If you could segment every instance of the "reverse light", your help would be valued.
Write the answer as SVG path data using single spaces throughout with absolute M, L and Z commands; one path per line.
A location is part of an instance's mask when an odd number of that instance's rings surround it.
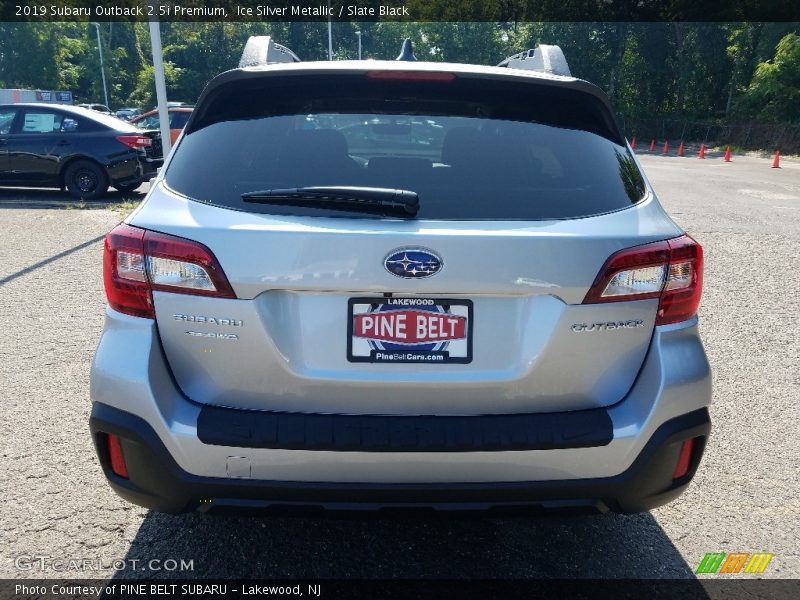
M 687 320 L 696 314 L 702 291 L 702 278 L 703 262 L 702 247 L 687 234 L 676 238 L 635 247 L 617 252 L 607 260 L 582 303 L 587 304 L 659 298 L 656 325 L 660 325 Z
M 152 291 L 156 290 L 177 293 L 228 298 L 235 298 L 235 294 L 215 256 L 205 245 L 186 239 L 141 229 L 124 224 L 120 224 L 106 236 L 104 258 L 104 275 L 105 289 L 109 304 L 114 310 L 135 316 L 154 318 Z
M 190 289 L 208 291 L 216 291 L 213 281 L 204 267 L 187 262 L 172 259 L 147 256 L 147 271 L 152 283 L 159 286 L 173 286 Z
M 615 274 L 606 286 L 605 290 L 601 293 L 601 297 L 608 298 L 619 296 L 626 296 L 659 293 L 664 285 L 665 275 L 667 271 L 666 264 L 657 266 L 646 267 L 621 271 Z

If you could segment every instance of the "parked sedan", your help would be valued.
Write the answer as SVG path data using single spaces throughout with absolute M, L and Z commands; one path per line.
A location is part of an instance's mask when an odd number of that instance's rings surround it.
M 110 109 L 106 105 L 94 103 L 89 103 L 85 104 L 78 104 L 77 106 L 82 108 L 86 108 L 103 114 L 107 114 L 111 115 L 112 113 Z
M 128 107 L 124 107 L 117 110 L 114 114 L 116 117 L 126 121 L 129 121 L 135 118 L 141 114 L 141 110 L 137 108 Z
M 182 106 L 178 107 L 171 107 L 168 109 L 170 124 L 171 143 L 174 145 L 193 110 L 193 107 Z M 131 119 L 131 123 L 146 130 L 155 130 L 159 129 L 159 118 L 158 111 L 154 109 L 138 117 Z
M 93 199 L 104 195 L 110 185 L 123 192 L 135 189 L 154 174 L 163 162 L 160 135 L 157 131 L 144 131 L 117 118 L 79 107 L 36 103 L 26 104 L 0 105 L 0 185 L 48 187 L 66 188 L 76 198 Z

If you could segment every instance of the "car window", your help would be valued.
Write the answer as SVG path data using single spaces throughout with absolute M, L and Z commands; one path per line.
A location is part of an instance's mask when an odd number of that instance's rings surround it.
M 486 220 L 531 220 L 576 218 L 618 210 L 644 199 L 645 183 L 608 110 L 601 101 L 585 92 L 521 82 L 461 78 L 446 82 L 382 81 L 356 75 L 318 76 L 311 80 L 271 78 L 263 90 L 241 89 L 253 83 L 228 86 L 199 109 L 201 115 L 187 131 L 166 173 L 167 185 L 193 199 L 240 210 L 285 215 L 344 216 L 341 212 L 315 208 L 243 202 L 242 193 L 258 190 L 312 186 L 350 186 L 406 189 L 419 194 L 419 219 Z M 347 217 L 381 218 L 345 212 Z
M 136 126 L 143 129 L 159 129 L 159 117 L 157 113 L 143 118 L 135 123 Z
M 0 109 L 0 135 L 10 134 L 14 120 L 17 111 L 13 109 L 4 109 Z
M 67 132 L 74 132 L 78 131 L 82 129 L 82 125 L 86 121 L 79 120 L 68 116 L 64 116 L 61 125 L 60 132 L 64 133 Z
M 186 111 L 176 111 L 171 113 L 170 124 L 170 129 L 182 129 L 186 124 L 191 113 Z
M 60 132 L 62 127 L 62 122 L 64 117 L 62 114 L 49 111 L 33 110 L 24 110 L 21 132 L 25 134 L 34 133 L 47 133 Z

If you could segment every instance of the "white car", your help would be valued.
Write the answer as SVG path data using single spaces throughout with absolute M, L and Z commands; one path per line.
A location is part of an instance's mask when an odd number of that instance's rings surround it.
M 151 509 L 172 513 L 236 508 L 370 510 L 410 507 L 436 510 L 573 509 L 636 512 L 670 501 L 686 489 L 699 464 L 710 429 L 711 374 L 697 329 L 703 265 L 702 248 L 666 215 L 622 134 L 603 91 L 570 75 L 558 47 L 541 47 L 511 58 L 498 67 L 402 61 L 297 62 L 289 50 L 255 38 L 245 51 L 244 66 L 220 75 L 206 87 L 174 151 L 139 208 L 107 236 L 105 247 L 106 322 L 91 372 L 91 431 L 109 485 L 124 498 Z M 416 139 L 412 123 L 428 124 Z

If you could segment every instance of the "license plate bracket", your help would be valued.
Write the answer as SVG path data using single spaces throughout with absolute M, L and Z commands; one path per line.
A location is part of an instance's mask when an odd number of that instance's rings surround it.
M 348 300 L 347 358 L 349 362 L 384 363 L 421 363 L 426 364 L 471 363 L 473 354 L 473 305 L 472 300 L 429 297 L 356 297 Z

